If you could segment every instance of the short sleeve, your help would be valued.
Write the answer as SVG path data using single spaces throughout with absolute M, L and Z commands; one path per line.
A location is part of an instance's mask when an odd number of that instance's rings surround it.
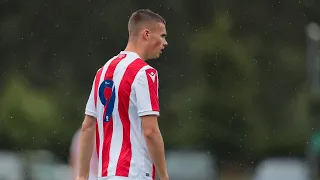
M 136 81 L 134 85 L 134 87 L 137 103 L 136 101 L 137 107 L 137 112 L 139 116 L 151 115 L 155 115 L 159 116 L 160 114 L 159 102 L 158 93 L 158 75 L 157 71 L 153 68 L 147 68 L 149 69 L 141 70 L 138 74 L 138 76 Z
M 94 97 L 95 85 L 95 81 L 94 79 L 94 83 L 93 83 L 91 91 L 88 99 L 87 102 L 85 110 L 85 114 L 88 115 L 92 116 L 96 118 L 97 116 Z

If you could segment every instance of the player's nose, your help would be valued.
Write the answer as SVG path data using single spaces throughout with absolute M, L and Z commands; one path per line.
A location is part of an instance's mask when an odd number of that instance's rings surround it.
M 168 46 L 168 42 L 166 40 L 163 45 L 164 47 Z

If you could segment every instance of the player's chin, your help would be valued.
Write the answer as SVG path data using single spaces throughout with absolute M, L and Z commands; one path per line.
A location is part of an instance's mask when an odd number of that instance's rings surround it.
M 154 55 L 152 59 L 156 59 L 160 58 L 160 54 L 155 54 L 157 55 Z
M 161 51 L 156 53 L 155 53 L 152 59 L 156 59 L 160 58 L 160 57 L 162 53 Z

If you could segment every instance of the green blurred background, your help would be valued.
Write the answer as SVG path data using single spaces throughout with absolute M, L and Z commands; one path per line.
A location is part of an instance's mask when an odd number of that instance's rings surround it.
M 160 59 L 147 62 L 159 71 L 161 116 L 159 120 L 166 148 L 170 149 L 183 148 L 202 149 L 214 154 L 221 171 L 240 172 L 245 173 L 245 169 L 256 165 L 259 160 L 274 156 L 287 156 L 304 157 L 312 135 L 318 131 L 320 108 L 319 103 L 320 65 L 318 45 L 320 16 L 320 1 L 310 0 L 267 0 L 263 1 L 215 0 L 164 0 L 160 1 L 132 0 L 109 1 L 105 0 L 42 0 L 0 0 L 0 149 L 20 152 L 26 150 L 47 149 L 67 163 L 71 139 L 75 132 L 81 125 L 84 115 L 84 110 L 95 73 L 108 59 L 125 48 L 127 41 L 127 21 L 132 12 L 141 8 L 148 8 L 160 14 L 166 19 L 169 45 Z

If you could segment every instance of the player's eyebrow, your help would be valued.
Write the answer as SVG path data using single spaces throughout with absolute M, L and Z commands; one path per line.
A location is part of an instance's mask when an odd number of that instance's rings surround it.
M 167 35 L 168 34 L 164 33 L 160 36 L 165 37 L 167 37 Z

